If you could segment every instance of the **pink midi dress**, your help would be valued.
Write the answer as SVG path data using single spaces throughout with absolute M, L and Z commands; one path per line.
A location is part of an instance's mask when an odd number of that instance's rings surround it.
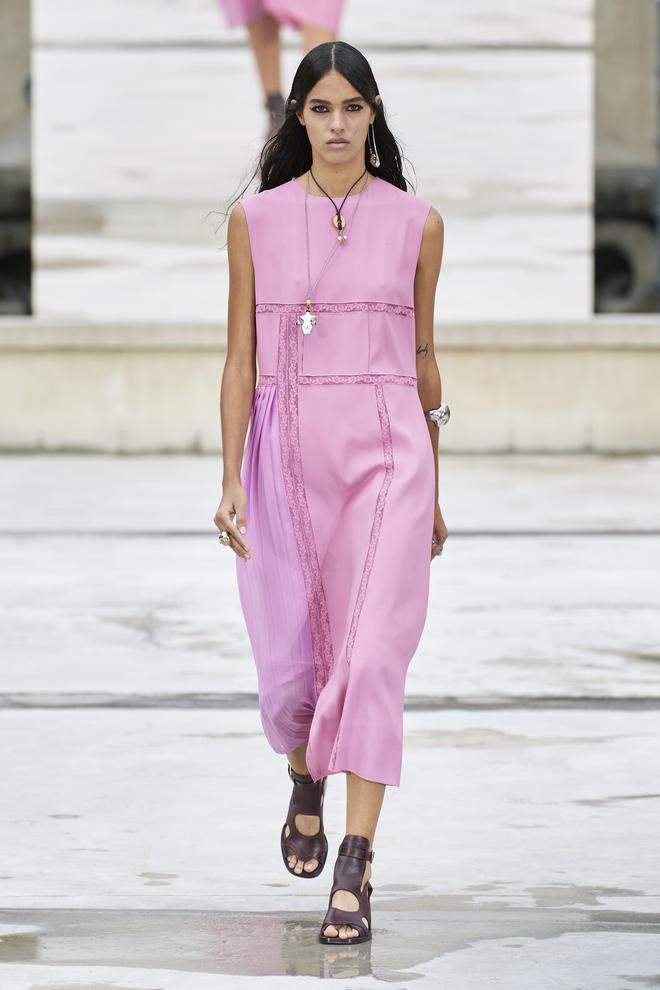
M 416 385 L 414 278 L 429 203 L 375 176 L 365 188 L 354 223 L 357 195 L 350 194 L 343 207 L 348 242 L 338 247 L 311 296 L 317 322 L 307 335 L 295 320 L 304 311 L 308 285 L 305 231 L 305 189 L 296 179 L 243 198 L 255 276 L 258 375 L 241 469 L 241 481 L 247 492 L 246 535 L 252 559 L 236 558 L 237 588 L 256 666 L 261 723 L 272 750 L 286 754 L 308 739 L 307 764 L 313 779 L 349 770 L 369 780 L 399 786 L 402 762 L 404 690 L 407 669 L 418 645 L 427 616 L 435 500 L 435 454 Z M 307 198 L 312 284 L 337 238 L 332 203 L 325 195 Z
M 345 0 L 220 0 L 227 26 L 232 27 L 248 24 L 265 14 L 269 14 L 282 25 L 300 30 L 302 23 L 325 29 L 337 35 Z

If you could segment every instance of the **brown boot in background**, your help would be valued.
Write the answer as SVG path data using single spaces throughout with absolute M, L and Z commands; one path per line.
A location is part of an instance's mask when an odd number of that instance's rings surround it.
M 268 128 L 266 134 L 266 141 L 281 127 L 284 120 L 285 114 L 285 101 L 281 92 L 267 94 L 264 105 L 269 115 L 269 119 Z

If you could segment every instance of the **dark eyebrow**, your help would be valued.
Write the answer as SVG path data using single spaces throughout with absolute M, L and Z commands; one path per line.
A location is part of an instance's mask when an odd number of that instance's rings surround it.
M 363 96 L 357 96 L 342 101 L 342 103 L 350 103 L 364 100 Z M 330 103 L 330 101 L 317 98 L 313 98 L 308 102 L 313 103 L 322 103 L 326 104 Z

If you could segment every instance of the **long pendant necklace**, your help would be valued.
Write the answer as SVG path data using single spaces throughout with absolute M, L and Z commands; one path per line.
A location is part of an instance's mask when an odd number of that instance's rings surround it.
M 344 244 L 347 238 L 344 232 L 347 220 L 341 215 L 341 210 L 352 188 L 357 184 L 367 171 L 366 169 L 348 190 L 339 208 L 334 201 L 313 176 L 310 167 L 310 174 L 318 186 L 331 201 L 335 208 L 335 214 L 332 222 L 339 232 L 336 242 L 329 253 L 313 285 L 311 282 L 310 261 L 309 228 L 307 202 L 309 191 L 309 176 L 307 184 L 307 193 L 305 199 L 305 215 L 308 285 L 305 311 L 296 317 L 296 324 L 302 327 L 303 334 L 308 335 L 317 321 L 317 315 L 311 312 L 312 301 L 311 295 L 330 261 L 334 256 L 338 247 Z M 353 221 L 357 213 L 363 191 L 367 186 L 363 186 L 358 196 L 357 203 L 351 219 Z

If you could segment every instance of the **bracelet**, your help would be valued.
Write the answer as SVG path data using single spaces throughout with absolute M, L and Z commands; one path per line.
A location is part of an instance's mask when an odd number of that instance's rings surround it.
M 426 418 L 434 422 L 438 427 L 447 423 L 450 417 L 450 411 L 449 406 L 445 403 L 441 403 L 440 406 L 435 409 L 425 410 L 424 413 Z

